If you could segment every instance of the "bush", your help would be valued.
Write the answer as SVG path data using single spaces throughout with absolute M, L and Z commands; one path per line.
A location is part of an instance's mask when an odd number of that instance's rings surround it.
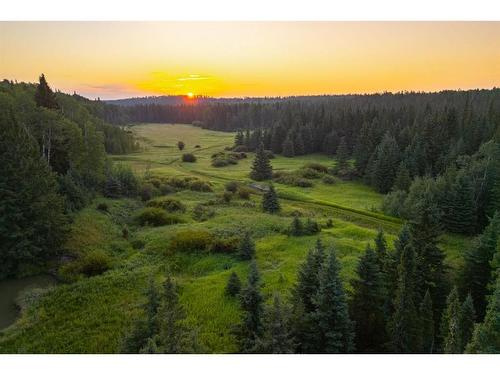
M 209 251 L 214 253 L 218 253 L 229 254 L 235 253 L 239 245 L 239 239 L 235 236 L 224 238 L 218 237 L 214 237 L 211 244 L 210 243 Z
M 275 157 L 274 153 L 270 150 L 264 150 L 264 152 L 268 159 L 274 159 Z M 246 158 L 246 155 L 245 156 Z
M 233 152 L 248 152 L 250 151 L 248 147 L 244 145 L 239 145 L 233 148 Z
M 206 182 L 201 180 L 194 180 L 190 182 L 189 185 L 190 190 L 194 191 L 203 192 L 210 192 L 213 190 L 212 189 L 209 183 Z
M 193 147 L 197 149 L 201 148 L 201 146 L 197 144 L 198 145 L 196 145 Z
M 321 173 L 314 169 L 309 168 L 306 168 L 302 169 L 298 172 L 299 174 L 302 178 L 311 179 L 317 179 L 322 177 L 322 173 Z
M 238 189 L 238 195 L 241 199 L 245 199 L 246 200 L 250 199 L 251 189 L 241 186 Z
M 312 187 L 313 183 L 310 181 L 306 179 L 300 177 L 293 173 L 285 172 L 278 172 L 274 173 L 273 178 L 275 182 L 287 185 L 301 187 Z
M 142 240 L 136 239 L 131 242 L 133 249 L 138 250 L 140 250 L 144 248 L 145 246 L 145 242 Z
M 142 185 L 140 192 L 140 196 L 142 201 L 148 201 L 153 198 L 153 197 L 158 195 L 159 191 L 155 188 L 153 184 L 149 183 L 146 183 Z
M 97 205 L 97 210 L 105 212 L 109 212 L 109 208 L 107 203 L 103 202 L 102 202 Z
M 171 225 L 184 222 L 176 216 L 168 215 L 163 209 L 154 207 L 149 207 L 144 209 L 137 215 L 135 219 L 138 224 L 142 226 L 149 225 L 154 226 Z
M 303 169 L 312 169 L 320 173 L 328 173 L 328 167 L 318 163 L 311 162 L 304 165 Z
M 197 159 L 196 158 L 194 154 L 190 153 L 186 153 L 182 155 L 182 161 L 185 162 L 192 162 L 190 163 L 196 162 Z
M 323 183 L 331 185 L 335 184 L 337 182 L 335 178 L 333 176 L 329 175 L 325 175 L 324 177 L 323 175 L 322 181 Z
M 159 189 L 161 194 L 164 195 L 170 194 L 174 192 L 175 192 L 175 190 L 172 186 L 168 184 L 162 183 Z
M 300 187 L 304 187 L 304 188 L 308 187 L 312 187 L 313 185 L 313 183 L 306 179 L 300 178 L 295 181 L 295 186 Z
M 174 212 L 178 211 L 181 212 L 185 212 L 186 208 L 186 207 L 183 203 L 176 199 L 170 198 L 165 198 L 161 199 L 157 199 L 149 201 L 146 205 L 148 207 L 152 207 L 161 208 L 165 210 L 170 212 Z
M 205 221 L 214 216 L 215 216 L 215 212 L 213 209 L 202 204 L 198 204 L 193 208 L 193 212 L 192 216 L 194 220 L 201 221 Z
M 321 228 L 319 224 L 315 221 L 309 218 L 306 220 L 305 225 L 297 215 L 296 215 L 293 219 L 288 230 L 288 234 L 292 236 L 312 235 L 320 232 Z
M 230 203 L 232 199 L 233 195 L 231 192 L 226 191 L 224 192 L 223 192 L 222 196 L 222 200 L 226 203 Z
M 238 191 L 239 184 L 237 182 L 233 181 L 226 183 L 225 188 L 225 190 L 232 193 L 236 193 L 237 189 Z
M 70 281 L 74 281 L 83 276 L 95 276 L 103 273 L 111 267 L 111 258 L 103 251 L 99 249 L 95 249 L 87 252 L 78 258 L 62 266 L 59 271 L 59 274 L 63 280 Z
M 203 230 L 185 230 L 176 233 L 172 238 L 169 245 L 169 250 L 171 253 L 182 252 L 205 252 L 209 250 L 213 242 L 213 236 L 210 232 Z
M 325 226 L 327 228 L 333 228 L 334 224 L 333 226 L 333 220 L 330 218 L 329 218 L 326 223 Z
M 232 297 L 234 297 L 239 294 L 239 293 L 241 289 L 241 282 L 236 273 L 233 271 L 230 276 L 227 283 L 225 290 L 226 294 Z

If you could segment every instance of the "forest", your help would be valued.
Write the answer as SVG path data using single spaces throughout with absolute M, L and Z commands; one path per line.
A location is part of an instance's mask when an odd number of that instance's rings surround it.
M 0 280 L 47 272 L 56 275 L 58 285 L 23 296 L 19 321 L 0 332 L 0 352 L 220 353 L 500 353 L 500 89 L 414 93 L 221 100 L 149 100 L 111 103 L 53 91 L 42 74 L 38 84 L 0 82 L 0 213 Z

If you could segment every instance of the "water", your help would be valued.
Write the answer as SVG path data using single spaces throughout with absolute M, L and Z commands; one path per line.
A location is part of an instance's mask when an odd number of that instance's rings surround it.
M 20 279 L 12 279 L 0 281 L 0 330 L 5 328 L 15 322 L 19 314 L 19 310 L 15 303 L 17 296 L 25 289 L 36 287 L 45 287 L 55 283 L 54 277 L 47 275 L 39 275 Z

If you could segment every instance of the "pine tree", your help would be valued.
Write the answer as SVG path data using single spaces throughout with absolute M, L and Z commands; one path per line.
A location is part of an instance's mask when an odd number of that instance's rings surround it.
M 179 302 L 177 287 L 170 277 L 168 275 L 164 285 L 162 301 L 158 309 L 158 314 L 157 316 L 159 328 L 158 343 L 162 353 L 168 353 L 172 354 L 185 352 L 186 341 L 188 337 L 188 333 L 182 322 L 185 319 L 186 315 L 182 307 Z
M 235 137 L 234 145 L 235 147 L 239 146 L 243 146 L 244 144 L 244 135 L 241 130 L 238 130 L 238 131 Z
M 249 232 L 245 232 L 244 236 L 240 242 L 238 249 L 238 252 L 240 259 L 245 260 L 250 260 L 254 258 L 255 256 L 255 245 L 251 237 Z
M 387 341 L 385 311 L 384 307 L 386 298 L 386 294 L 384 277 L 379 267 L 377 255 L 368 244 L 365 253 L 359 260 L 357 268 L 357 277 L 352 281 L 353 295 L 351 306 L 351 316 L 355 323 L 356 341 L 356 348 L 359 353 L 380 353 L 384 351 L 384 346 Z
M 461 348 L 462 333 L 460 329 L 460 303 L 457 288 L 454 288 L 447 299 L 447 307 L 443 314 L 442 323 L 441 334 L 443 338 L 443 352 L 449 354 L 457 354 L 462 353 Z
M 392 188 L 393 191 L 408 191 L 412 181 L 411 178 L 409 171 L 404 162 L 401 162 L 398 169 Z
M 419 311 L 420 317 L 421 331 L 422 353 L 431 354 L 434 352 L 434 340 L 435 325 L 433 315 L 432 300 L 429 291 L 427 290 L 423 299 L 420 305 Z
M 420 346 L 420 332 L 416 307 L 415 284 L 415 253 L 412 247 L 408 245 L 402 249 L 401 260 L 398 269 L 398 282 L 394 304 L 394 311 L 389 325 L 390 341 L 390 345 L 393 352 L 398 353 L 415 353 L 419 352 Z
M 398 146 L 396 141 L 390 134 L 386 134 L 374 152 L 372 156 L 370 164 L 368 167 L 370 174 L 369 179 L 372 186 L 374 186 L 377 191 L 384 194 L 389 192 L 393 185 L 400 156 Z
M 268 156 L 264 149 L 264 147 L 261 142 L 258 148 L 257 147 L 255 158 L 252 165 L 252 169 L 250 175 L 251 178 L 258 181 L 266 180 L 272 178 L 272 169 L 270 161 Z
M 354 328 L 348 313 L 348 307 L 344 289 L 340 276 L 340 266 L 336 258 L 334 251 L 332 249 L 327 256 L 321 268 L 319 275 L 319 288 L 313 301 L 315 306 L 314 319 L 316 327 L 317 343 L 316 351 L 319 353 L 351 353 L 354 349 Z
M 475 319 L 475 314 L 473 302 L 472 298 L 469 292 L 461 307 L 460 314 L 460 320 L 461 342 L 461 346 L 460 351 L 463 352 L 468 344 L 471 340 L 474 329 Z
M 466 351 L 469 353 L 473 353 L 496 354 L 500 353 L 500 277 L 497 277 L 492 294 L 489 299 L 483 323 L 476 324 L 471 342 L 468 344 Z
M 273 185 L 270 185 L 268 190 L 264 193 L 262 201 L 262 207 L 263 211 L 269 213 L 273 214 L 279 212 L 281 208 L 280 205 L 278 197 Z
M 490 222 L 471 249 L 465 253 L 465 262 L 463 274 L 463 290 L 471 293 L 478 321 L 483 319 L 486 309 L 486 295 L 488 294 L 487 287 L 492 281 L 493 277 L 491 264 L 499 242 L 500 228 L 500 213 L 497 212 L 491 219 Z
M 240 299 L 241 307 L 244 313 L 242 323 L 237 327 L 236 334 L 241 353 L 250 353 L 254 352 L 258 349 L 257 346 L 261 338 L 263 327 L 262 323 L 263 305 L 263 298 L 260 292 L 260 277 L 255 260 L 250 264 L 250 268 L 247 284 L 240 294 Z
M 290 230 L 289 231 L 290 235 L 295 236 L 300 236 L 303 234 L 304 230 L 302 222 L 300 219 L 301 218 L 297 215 L 294 215 L 292 222 L 290 226 Z
M 59 109 L 59 106 L 56 100 L 56 97 L 54 93 L 51 89 L 46 80 L 46 79 L 43 73 L 39 78 L 39 84 L 37 87 L 35 94 L 35 101 L 37 106 L 55 110 Z
M 241 289 L 241 282 L 237 274 L 233 271 L 230 276 L 227 283 L 225 291 L 227 295 L 233 297 L 239 294 L 239 293 Z
M 273 303 L 271 307 L 267 309 L 264 315 L 263 332 L 263 336 L 258 345 L 257 351 L 260 352 L 276 354 L 286 354 L 293 353 L 294 346 L 290 331 L 289 312 L 287 307 L 282 304 L 280 296 L 276 293 L 273 299 Z
M 288 135 L 282 145 L 282 152 L 283 156 L 288 157 L 294 157 L 295 155 L 295 151 L 294 144 L 292 138 Z
M 475 232 L 477 219 L 476 214 L 476 205 L 470 176 L 464 173 L 457 176 L 455 181 L 445 196 L 443 221 L 446 228 L 452 232 L 466 234 L 471 234 Z
M 384 234 L 383 229 L 379 229 L 377 233 L 377 235 L 375 239 L 375 251 L 380 271 L 383 272 L 385 271 L 387 258 L 388 257 L 387 250 L 387 242 L 386 242 Z
M 305 153 L 305 147 L 304 142 L 301 136 L 300 132 L 297 132 L 294 138 L 294 143 L 293 141 L 294 147 L 294 154 L 297 155 L 304 155 Z
M 345 170 L 348 166 L 349 155 L 349 151 L 347 146 L 346 137 L 342 137 L 340 140 L 340 143 L 337 149 L 336 156 L 337 163 L 336 168 L 338 170 Z

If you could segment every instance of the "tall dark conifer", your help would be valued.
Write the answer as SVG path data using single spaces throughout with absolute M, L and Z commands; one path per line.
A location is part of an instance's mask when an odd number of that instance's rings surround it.
M 39 78 L 39 83 L 36 90 L 35 95 L 35 101 L 37 106 L 55 110 L 60 108 L 59 107 L 54 93 L 48 84 L 43 73 Z
M 272 167 L 267 154 L 264 149 L 264 147 L 261 142 L 256 151 L 256 154 L 252 166 L 250 177 L 255 180 L 258 181 L 266 180 L 272 178 Z

